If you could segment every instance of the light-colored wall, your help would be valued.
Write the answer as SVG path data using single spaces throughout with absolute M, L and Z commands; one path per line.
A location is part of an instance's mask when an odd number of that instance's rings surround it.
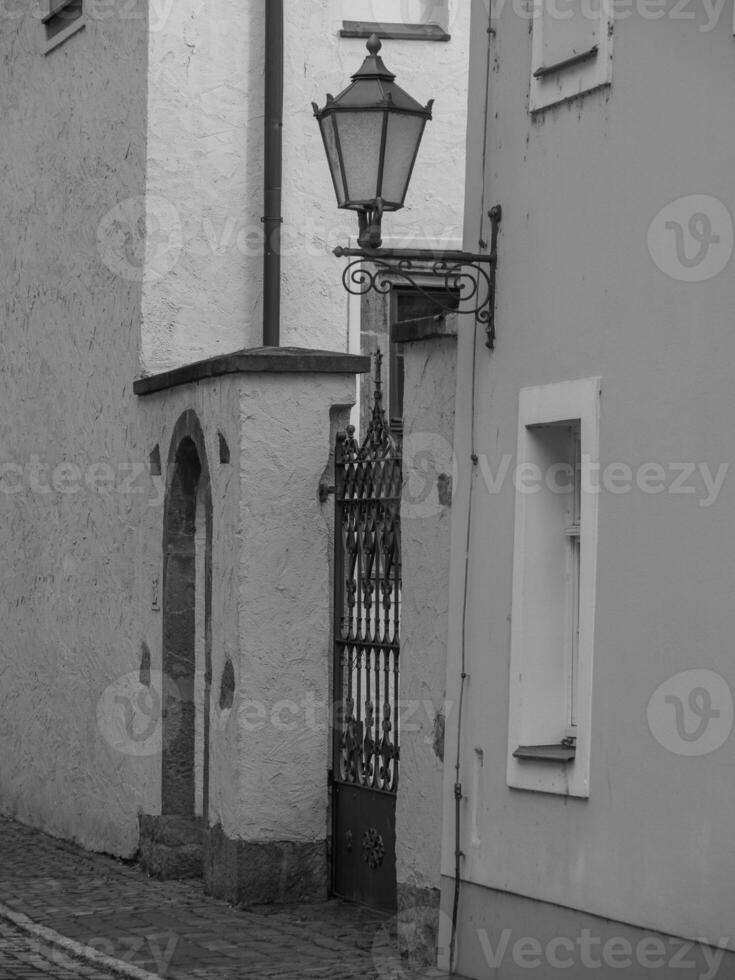
M 336 427 L 344 427 L 354 399 L 354 377 L 347 375 L 278 374 L 237 374 L 144 397 L 140 410 L 158 425 L 153 437 L 168 451 L 171 429 L 182 412 L 192 406 L 204 425 L 212 486 L 213 510 L 212 662 L 209 824 L 220 824 L 228 838 L 261 841 L 324 841 L 327 836 L 328 703 L 330 652 L 329 533 L 332 501 L 319 503 L 318 486 L 329 459 Z M 156 760 L 142 806 L 146 813 L 160 813 L 160 760 Z M 232 707 L 222 709 L 219 700 L 225 659 L 233 661 L 236 689 Z M 161 662 L 161 613 L 146 612 L 148 639 L 155 664 Z M 219 463 L 218 432 L 227 436 L 232 464 Z M 156 526 L 151 547 L 154 562 L 161 531 Z
M 515 454 L 519 388 L 583 377 L 602 376 L 600 463 L 660 463 L 666 468 L 677 462 L 707 463 L 714 473 L 732 458 L 733 385 L 732 260 L 721 274 L 697 285 L 678 279 L 675 240 L 662 221 L 654 227 L 675 277 L 660 272 L 648 251 L 649 227 L 663 206 L 693 194 L 712 195 L 733 214 L 735 198 L 727 148 L 734 115 L 735 51 L 729 10 L 710 31 L 700 30 L 707 20 L 632 17 L 616 22 L 612 87 L 531 118 L 527 110 L 531 46 L 527 20 L 505 5 L 492 38 L 485 193 L 488 204 L 503 203 L 498 278 L 498 345 L 493 355 L 479 345 L 475 410 L 478 455 L 487 472 L 497 475 L 504 454 Z M 731 475 L 710 507 L 700 477 L 692 494 L 603 493 L 600 497 L 590 796 L 588 801 L 510 790 L 505 783 L 515 487 L 510 477 L 492 494 L 481 475 L 476 479 L 466 632 L 468 669 L 463 733 L 462 874 L 468 881 L 682 936 L 703 937 L 714 943 L 732 934 L 729 914 L 735 895 L 732 873 L 732 737 L 718 750 L 696 759 L 679 755 L 672 708 L 668 748 L 655 738 L 647 721 L 648 702 L 660 684 L 683 670 L 708 668 L 732 685 L 733 585 L 731 534 L 735 486 Z M 468 467 L 461 467 L 454 509 L 448 699 L 457 700 Z M 466 244 L 476 239 L 481 186 L 482 128 L 471 118 Z M 457 456 L 464 458 L 470 421 L 471 334 L 460 331 Z M 487 50 L 485 3 L 475 8 L 471 103 L 482 116 Z M 446 770 L 443 866 L 449 908 L 454 857 L 452 777 Z M 480 792 L 471 793 L 473 756 L 478 745 L 485 751 Z M 448 754 L 456 748 L 456 725 L 449 724 Z M 679 221 L 704 209 L 682 204 Z M 470 840 L 473 811 L 479 826 L 478 841 Z M 727 221 L 718 228 L 728 249 Z
M 0 255 L 0 294 L 3 328 L 0 501 L 0 619 L 4 636 L 0 653 L 0 810 L 87 846 L 130 857 L 138 844 L 138 812 L 159 813 L 161 789 L 160 712 L 163 493 L 171 434 L 182 412 L 195 410 L 205 433 L 213 496 L 213 566 L 210 818 L 234 836 L 258 822 L 261 838 L 326 837 L 326 717 L 329 615 L 328 528 L 316 491 L 332 445 L 335 408 L 355 401 L 352 376 L 255 378 L 234 375 L 139 398 L 132 391 L 138 373 L 143 261 L 138 208 L 145 193 L 147 20 L 118 16 L 88 20 L 85 28 L 44 59 L 42 25 L 28 12 L 0 30 L 0 72 L 4 105 L 0 214 L 9 246 Z M 297 653 L 296 687 L 310 678 L 325 703 L 311 730 L 284 762 L 302 775 L 294 790 L 310 790 L 301 810 L 294 803 L 277 823 L 273 797 L 254 818 L 252 785 L 244 785 L 254 757 L 238 710 L 252 664 L 265 652 L 284 662 Z M 233 710 L 218 707 L 225 658 L 233 659 L 237 686 Z M 149 455 L 158 444 L 163 468 L 161 477 L 150 476 Z M 228 440 L 233 463 L 219 464 L 218 432 Z M 151 688 L 140 682 L 145 647 L 150 652 Z M 262 534 L 276 525 L 284 533 L 263 545 Z M 270 704 L 272 688 L 254 695 Z M 210 310 L 208 323 L 224 319 Z M 283 792 L 276 776 L 269 786 Z M 159 609 L 153 609 L 155 579 Z
M 100 221 L 120 200 L 144 193 L 146 19 L 93 21 L 45 58 L 42 53 L 43 27 L 28 10 L 16 19 L 4 18 L 0 32 L 0 76 L 3 94 L 0 218 L 6 245 L 0 256 L 3 402 L 0 436 L 4 464 L 0 510 L 2 656 L 0 666 L 3 705 L 0 714 L 0 805 L 3 811 L 56 833 L 129 854 L 134 838 L 136 804 L 147 778 L 133 775 L 132 760 L 112 752 L 96 727 L 96 706 L 106 685 L 139 667 L 141 632 L 138 601 L 151 484 L 131 466 L 148 461 L 149 437 L 143 438 L 131 389 L 137 369 L 137 328 L 140 312 L 140 284 L 114 275 L 100 259 L 97 236 Z M 54 468 L 64 461 L 80 470 L 78 475 Z M 131 493 L 120 488 L 132 476 Z M 110 470 L 90 470 L 101 463 Z
M 211 485 L 212 509 L 212 613 L 209 778 L 209 824 L 224 823 L 231 814 L 238 784 L 240 735 L 236 708 L 222 710 L 219 704 L 222 676 L 226 660 L 231 659 L 235 672 L 235 706 L 239 695 L 240 636 L 237 570 L 242 551 L 240 528 L 241 465 L 238 450 L 240 431 L 238 417 L 242 377 L 230 376 L 219 380 L 188 385 L 147 396 L 136 401 L 141 427 L 136 436 L 151 446 L 160 445 L 163 473 L 157 481 L 156 506 L 145 511 L 138 562 L 138 619 L 133 628 L 149 646 L 153 668 L 162 669 L 162 610 L 152 608 L 152 577 L 159 576 L 159 593 L 162 606 L 163 564 L 161 545 L 163 538 L 163 493 L 166 485 L 168 457 L 174 428 L 182 413 L 193 409 L 202 425 Z M 152 717 L 158 724 L 144 744 L 150 753 L 142 759 L 128 759 L 130 784 L 138 787 L 136 796 L 127 804 L 120 819 L 132 847 L 137 846 L 137 807 L 147 814 L 161 813 L 161 739 L 163 732 L 157 714 Z M 220 464 L 219 432 L 225 437 L 231 453 L 231 464 Z M 148 732 L 144 719 L 134 717 L 133 730 Z M 98 722 L 103 739 L 110 723 L 101 720 L 98 710 Z M 203 592 L 203 581 L 196 581 L 198 595 Z
M 400 695 L 402 704 L 401 763 L 396 822 L 396 858 L 399 889 L 405 885 L 407 898 L 417 888 L 419 900 L 428 901 L 432 890 L 440 887 L 441 802 L 446 712 L 445 697 L 448 594 L 455 385 L 456 335 L 404 345 L 405 383 L 404 393 L 403 492 L 401 511 L 402 578 Z M 455 331 L 457 319 L 450 319 Z
M 264 15 L 262 4 L 229 1 L 215 10 L 211 1 L 186 0 L 152 14 L 149 42 L 150 77 L 146 201 L 148 220 L 147 257 L 144 281 L 141 357 L 144 370 L 153 372 L 211 355 L 262 344 L 262 279 Z M 348 296 L 341 283 L 341 265 L 331 250 L 358 233 L 355 215 L 338 211 L 319 130 L 310 105 L 342 90 L 365 58 L 365 41 L 339 38 L 344 10 L 341 0 L 313 0 L 308 4 L 285 0 L 284 147 L 282 253 L 282 344 L 346 351 L 348 344 Z M 436 98 L 434 120 L 427 129 L 404 212 L 386 219 L 385 235 L 444 241 L 459 236 L 462 222 L 470 6 L 457 2 L 450 5 L 451 42 L 385 41 L 383 55 L 401 85 L 422 102 Z M 143 208 L 138 200 L 130 206 L 138 214 Z
M 222 822 L 226 835 L 258 840 L 324 841 L 328 835 L 329 699 L 331 658 L 330 573 L 333 497 L 320 504 L 317 493 L 338 429 L 345 429 L 355 397 L 354 377 L 346 375 L 303 376 L 272 375 L 241 386 L 239 405 L 241 468 L 239 583 L 240 670 L 238 676 L 239 743 L 235 761 L 240 773 L 233 799 L 235 807 Z
M 149 73 L 146 202 L 147 227 L 141 346 L 141 367 L 151 373 L 208 356 L 259 344 L 256 326 L 259 320 L 262 270 L 263 80 L 264 13 L 262 4 L 205 0 L 188 0 L 161 6 L 160 14 L 152 17 L 148 43 Z

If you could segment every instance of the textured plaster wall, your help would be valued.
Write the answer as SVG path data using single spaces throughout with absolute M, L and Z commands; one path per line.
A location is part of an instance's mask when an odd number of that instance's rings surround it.
M 531 117 L 526 110 L 531 57 L 528 24 L 507 6 L 499 17 L 492 51 L 485 199 L 504 204 L 498 277 L 498 344 L 494 355 L 477 346 L 477 453 L 492 475 L 516 447 L 519 388 L 601 374 L 601 464 L 706 462 L 714 471 L 732 460 L 733 387 L 730 367 L 734 358 L 732 259 L 723 273 L 700 285 L 682 282 L 659 271 L 648 252 L 648 229 L 661 207 L 690 194 L 710 194 L 735 211 L 730 159 L 735 65 L 731 18 L 726 12 L 709 32 L 702 21 L 632 16 L 616 23 L 612 88 Z M 732 638 L 735 627 L 731 534 L 735 484 L 730 473 L 715 503 L 704 508 L 699 494 L 604 493 L 600 496 L 590 798 L 586 801 L 511 790 L 505 784 L 515 488 L 508 478 L 495 494 L 476 481 L 467 627 L 468 683 L 462 743 L 464 799 L 462 809 L 463 876 L 475 883 L 679 935 L 717 941 L 732 934 L 729 912 L 735 899 L 732 871 L 732 737 L 711 754 L 689 759 L 657 742 L 647 724 L 647 705 L 659 685 L 680 671 L 707 667 L 733 686 Z M 466 470 L 462 467 L 454 511 L 448 697 L 456 700 L 467 506 Z M 457 458 L 466 458 L 470 419 L 471 335 L 460 334 Z M 476 238 L 481 187 L 482 128 L 471 125 L 466 243 Z M 487 40 L 478 3 L 470 101 L 481 117 Z M 446 770 L 443 874 L 454 874 L 452 777 Z M 472 761 L 477 745 L 484 750 L 483 782 L 471 792 Z M 456 749 L 456 725 L 449 725 L 448 754 Z M 451 908 L 452 889 L 448 882 L 444 907 Z
M 144 370 L 155 371 L 216 353 L 260 345 L 262 337 L 262 283 L 264 7 L 260 2 L 185 0 L 151 14 L 146 204 L 147 224 L 141 356 Z M 341 283 L 341 265 L 331 250 L 358 233 L 354 215 L 337 210 L 319 129 L 312 115 L 311 101 L 323 106 L 327 91 L 337 94 L 363 62 L 364 42 L 338 37 L 344 12 L 340 0 L 285 1 L 284 144 L 282 253 L 282 342 L 287 345 L 347 350 L 348 298 Z M 444 240 L 461 235 L 464 171 L 469 29 L 469 5 L 457 2 L 450 10 L 452 40 L 447 43 L 386 41 L 383 55 L 401 84 L 423 102 L 436 97 L 435 117 L 426 134 L 404 212 L 386 219 L 386 236 Z M 132 208 L 142 213 L 141 201 Z
M 399 884 L 424 889 L 440 888 L 441 810 L 445 720 L 448 712 L 445 700 L 449 563 L 455 386 L 456 336 L 404 345 L 404 484 L 401 513 L 402 578 L 400 696 L 402 701 L 401 760 L 400 786 L 397 799 L 397 879 Z
M 320 505 L 318 486 L 329 459 L 335 427 L 344 427 L 354 398 L 354 379 L 347 375 L 243 374 L 162 392 L 140 400 L 151 442 L 168 451 L 172 426 L 187 407 L 196 410 L 205 431 L 213 497 L 212 687 L 211 692 L 209 824 L 220 824 L 228 838 L 264 841 L 322 841 L 327 837 L 328 701 L 331 648 L 329 549 L 332 500 Z M 161 663 L 161 613 L 147 610 L 143 631 L 156 663 Z M 159 761 L 156 757 L 143 809 L 148 813 L 160 812 Z M 228 658 L 234 667 L 235 692 L 231 708 L 219 706 L 222 676 Z M 160 561 L 160 514 L 154 515 L 150 565 L 154 575 Z M 232 456 L 229 465 L 219 462 L 218 433 L 225 435 Z
M 143 367 L 151 371 L 258 344 L 261 262 L 263 90 L 263 4 L 206 0 L 179 0 L 174 4 L 162 4 L 158 15 L 152 14 L 149 38 L 149 75 L 146 202 L 147 224 L 141 355 Z
M 238 741 L 237 713 L 219 706 L 223 672 L 228 659 L 234 664 L 236 684 L 239 656 L 238 594 L 236 571 L 240 556 L 239 511 L 240 477 L 236 448 L 239 440 L 238 417 L 239 388 L 244 380 L 234 375 L 216 381 L 187 385 L 139 399 L 139 407 L 147 446 L 160 446 L 164 470 L 158 486 L 163 486 L 168 476 L 166 465 L 174 426 L 181 415 L 189 409 L 195 412 L 203 428 L 212 490 L 212 672 L 209 739 L 209 822 L 214 824 L 223 820 L 231 803 L 233 787 L 237 785 Z M 163 530 L 163 503 L 147 514 L 148 535 L 141 571 L 141 633 L 151 651 L 152 664 L 160 670 L 162 662 L 162 611 L 152 609 L 152 580 L 157 575 L 163 583 L 163 560 L 161 550 Z M 161 812 L 161 758 L 158 751 L 153 751 L 150 760 L 142 762 L 148 777 L 140 804 L 145 813 L 156 814 Z M 220 463 L 219 434 L 224 436 L 231 451 L 231 463 Z M 151 750 L 156 749 L 162 733 L 158 732 L 151 738 Z M 203 594 L 203 584 L 200 579 L 196 584 L 198 596 Z M 197 769 L 201 769 L 201 758 L 197 759 Z
M 114 275 L 100 260 L 96 237 L 100 220 L 119 200 L 143 193 L 146 53 L 145 19 L 94 21 L 44 59 L 42 25 L 29 11 L 16 18 L 4 17 L 0 31 L 0 83 L 3 123 L 0 211 L 5 246 L 0 255 L 1 374 L 4 407 L 0 417 L 0 445 L 4 464 L 1 516 L 0 657 L 0 808 L 49 831 L 125 853 L 133 846 L 136 807 L 148 779 L 134 760 L 112 751 L 96 726 L 96 706 L 105 685 L 139 666 L 141 632 L 138 593 L 147 494 L 119 492 L 133 465 L 146 457 L 131 386 L 136 372 L 140 285 Z M 109 465 L 96 483 L 90 466 Z
M 44 59 L 42 27 L 31 14 L 3 21 L 0 33 L 0 87 L 3 109 L 0 216 L 7 246 L 0 255 L 3 411 L 0 415 L 0 545 L 4 559 L 0 566 L 0 811 L 91 847 L 130 857 L 138 843 L 138 812 L 161 812 L 161 726 L 155 693 L 160 690 L 163 496 L 171 435 L 182 412 L 193 408 L 203 426 L 212 484 L 213 524 L 212 691 L 210 745 L 210 819 L 235 834 L 242 828 L 233 815 L 252 812 L 252 794 L 243 788 L 242 768 L 253 765 L 244 750 L 238 705 L 244 668 L 258 657 L 251 620 L 274 640 L 282 599 L 285 640 L 278 646 L 281 663 L 301 644 L 300 678 L 326 686 L 328 647 L 327 527 L 316 501 L 316 484 L 331 450 L 330 406 L 354 401 L 354 381 L 343 378 L 314 382 L 287 376 L 255 383 L 250 376 L 231 376 L 138 399 L 131 388 L 139 370 L 142 254 L 124 202 L 139 202 L 145 193 L 148 35 L 145 18 L 90 19 L 81 31 Z M 264 836 L 325 835 L 325 815 L 319 821 L 314 772 L 300 777 L 309 791 L 309 820 L 299 820 L 293 805 L 282 828 L 263 816 Z M 266 549 L 251 521 L 243 532 L 240 521 L 252 509 L 255 520 L 277 516 L 282 527 L 296 502 L 299 515 L 289 517 L 287 543 L 272 537 Z M 295 750 L 300 770 L 316 762 L 323 781 L 327 766 L 326 735 L 316 734 Z M 242 591 L 260 565 L 274 592 L 245 608 Z M 227 658 L 233 661 L 236 687 L 233 709 L 219 709 L 220 682 Z M 219 432 L 230 445 L 232 464 L 219 463 Z M 163 473 L 151 476 L 150 456 L 158 446 Z M 241 485 L 249 496 L 241 509 Z M 221 321 L 215 310 L 206 323 Z
M 328 702 L 331 647 L 329 530 L 332 522 L 333 498 L 321 505 L 317 491 L 332 448 L 334 427 L 345 428 L 354 398 L 354 378 L 340 375 L 315 377 L 263 377 L 240 389 L 239 405 L 241 466 L 240 551 L 238 570 L 239 625 L 241 653 L 239 677 L 240 711 L 237 792 L 222 824 L 228 836 L 259 840 L 321 841 L 327 837 Z

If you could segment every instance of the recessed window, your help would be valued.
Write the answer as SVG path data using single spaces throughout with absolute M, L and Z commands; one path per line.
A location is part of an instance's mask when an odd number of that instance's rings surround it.
M 516 788 L 583 797 L 589 796 L 592 673 L 597 539 L 597 493 L 587 477 L 595 471 L 598 455 L 599 379 L 595 378 L 522 390 L 520 396 L 514 566 L 512 609 L 510 709 L 507 784 Z
M 340 33 L 343 37 L 367 38 L 373 33 L 378 33 L 381 38 L 411 40 L 430 40 L 449 41 L 449 0 L 342 0 L 342 29 Z
M 84 0 L 47 0 L 47 11 L 42 20 L 45 36 L 45 53 L 48 53 L 85 26 L 84 13 Z
M 534 0 L 532 71 L 530 97 L 530 110 L 535 111 L 611 83 L 612 61 L 612 5 L 606 0 L 570 0 L 562 4 L 554 0 Z

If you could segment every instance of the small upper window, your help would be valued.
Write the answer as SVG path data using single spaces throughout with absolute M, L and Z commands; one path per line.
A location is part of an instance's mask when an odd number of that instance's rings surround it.
M 382 38 L 412 40 L 449 40 L 449 0 L 342 0 L 342 14 L 343 26 L 340 34 L 344 37 L 368 37 L 373 33 L 378 33 Z
M 530 110 L 535 111 L 611 83 L 612 33 L 611 4 L 605 0 L 534 0 L 532 75 L 530 97 Z
M 85 27 L 84 12 L 84 0 L 45 0 L 46 12 L 42 18 L 45 35 L 45 53 L 50 52 L 73 34 Z

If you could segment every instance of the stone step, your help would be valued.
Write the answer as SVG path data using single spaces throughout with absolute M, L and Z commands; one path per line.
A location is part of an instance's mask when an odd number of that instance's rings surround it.
M 196 818 L 173 815 L 140 815 L 139 864 L 147 874 L 160 880 L 171 880 L 202 877 L 203 871 L 202 844 L 202 821 Z

